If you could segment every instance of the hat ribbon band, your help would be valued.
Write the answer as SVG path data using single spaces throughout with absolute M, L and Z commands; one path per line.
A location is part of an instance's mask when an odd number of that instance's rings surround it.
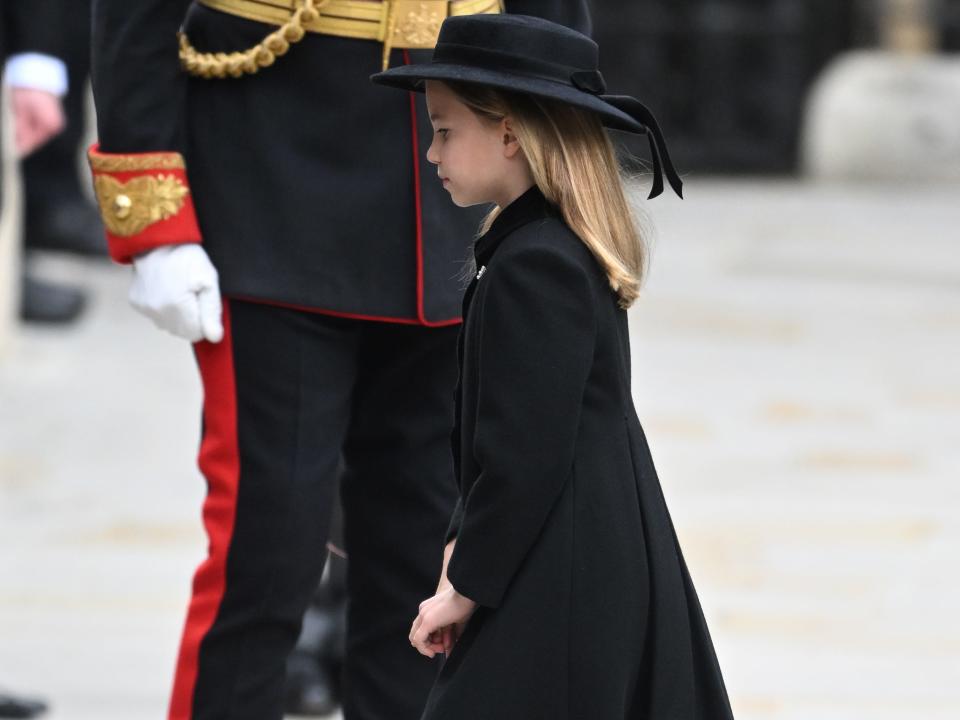
M 604 87 L 603 76 L 595 69 L 584 69 L 477 46 L 446 42 L 437 43 L 432 60 L 432 64 L 458 64 L 494 70 L 518 73 L 528 77 L 559 83 L 593 95 L 622 111 L 642 125 L 649 142 L 654 174 L 653 186 L 649 198 L 654 198 L 664 191 L 664 174 L 675 193 L 682 198 L 682 181 L 671 159 L 663 133 L 653 113 L 639 101 L 629 96 L 601 94 Z
M 600 98 L 629 115 L 644 127 L 649 141 L 654 173 L 653 187 L 647 199 L 651 199 L 661 194 L 665 188 L 663 178 L 665 174 L 671 187 L 678 196 L 682 198 L 682 189 L 683 183 L 671 159 L 663 133 L 653 113 L 644 105 L 633 97 L 617 95 L 601 95 Z

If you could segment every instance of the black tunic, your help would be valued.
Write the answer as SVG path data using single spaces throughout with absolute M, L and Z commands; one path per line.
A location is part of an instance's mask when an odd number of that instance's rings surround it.
M 310 33 L 272 66 L 252 76 L 226 79 L 190 79 L 179 67 L 176 32 L 182 25 L 193 46 L 203 52 L 234 51 L 252 47 L 274 28 L 181 0 L 94 0 L 93 76 L 101 150 L 112 154 L 175 150 L 184 154 L 204 245 L 218 270 L 223 291 L 227 296 L 280 303 L 360 317 L 430 325 L 459 322 L 462 284 L 457 280 L 468 252 L 464 241 L 478 228 L 479 212 L 454 207 L 425 156 L 432 134 L 422 95 L 372 85 L 368 77 L 382 68 L 382 45 L 378 42 Z M 586 0 L 506 0 L 506 11 L 544 17 L 582 31 L 590 31 Z M 392 51 L 391 65 L 429 60 L 430 51 Z
M 458 390 L 459 423 L 454 433 L 461 501 L 451 532 L 458 537 L 447 575 L 456 589 L 480 605 L 445 665 L 428 701 L 425 720 L 729 720 L 731 709 L 703 615 L 681 553 L 631 395 L 627 318 L 592 254 L 534 188 L 509 206 L 475 247 L 479 278 L 466 291 L 461 347 L 461 386 Z

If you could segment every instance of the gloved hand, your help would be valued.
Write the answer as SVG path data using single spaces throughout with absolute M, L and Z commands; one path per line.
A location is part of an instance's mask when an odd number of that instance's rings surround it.
M 157 326 L 179 337 L 196 342 L 204 339 L 216 343 L 223 339 L 222 311 L 217 272 L 202 247 L 197 244 L 184 244 L 157 247 L 133 259 L 134 279 L 129 294 L 129 301 L 135 309 L 153 320 Z

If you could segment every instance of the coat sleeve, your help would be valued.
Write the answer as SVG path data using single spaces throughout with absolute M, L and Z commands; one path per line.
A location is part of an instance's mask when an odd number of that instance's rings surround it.
M 483 280 L 489 283 L 481 310 L 478 391 L 473 450 L 480 472 L 466 497 L 460 529 L 447 574 L 457 591 L 484 606 L 497 607 L 540 532 L 571 474 L 584 390 L 592 363 L 596 331 L 595 315 L 586 270 L 553 248 L 523 248 L 490 269 Z
M 445 537 L 444 546 L 448 544 L 458 536 L 463 519 L 463 511 L 464 511 L 462 498 L 458 498 L 457 502 L 451 517 Z
M 587 35 L 592 34 L 592 26 L 591 17 L 586 0 L 505 0 L 505 8 L 508 13 L 540 17 L 558 23 Z
M 94 0 L 92 20 L 92 82 L 96 106 L 99 142 L 90 149 L 89 158 L 97 197 L 105 224 L 112 257 L 119 262 L 129 262 L 133 256 L 160 245 L 200 241 L 183 155 L 185 143 L 183 118 L 187 78 L 180 68 L 177 33 L 191 0 Z

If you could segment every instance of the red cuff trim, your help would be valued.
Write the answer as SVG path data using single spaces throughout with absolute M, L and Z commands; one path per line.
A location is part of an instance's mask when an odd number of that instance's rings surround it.
M 123 154 L 101 153 L 98 144 L 93 144 L 88 151 L 88 157 L 104 222 L 111 257 L 118 263 L 130 263 L 134 256 L 163 245 L 194 243 L 202 242 L 183 157 L 176 152 Z M 156 219 L 147 221 L 142 229 L 131 231 L 117 222 L 116 200 L 122 196 L 133 197 L 132 213 L 144 209 L 136 207 L 137 202 L 148 203 Z M 168 198 L 144 194 L 143 185 L 130 182 L 143 177 L 156 179 L 163 189 L 173 189 L 176 193 Z

